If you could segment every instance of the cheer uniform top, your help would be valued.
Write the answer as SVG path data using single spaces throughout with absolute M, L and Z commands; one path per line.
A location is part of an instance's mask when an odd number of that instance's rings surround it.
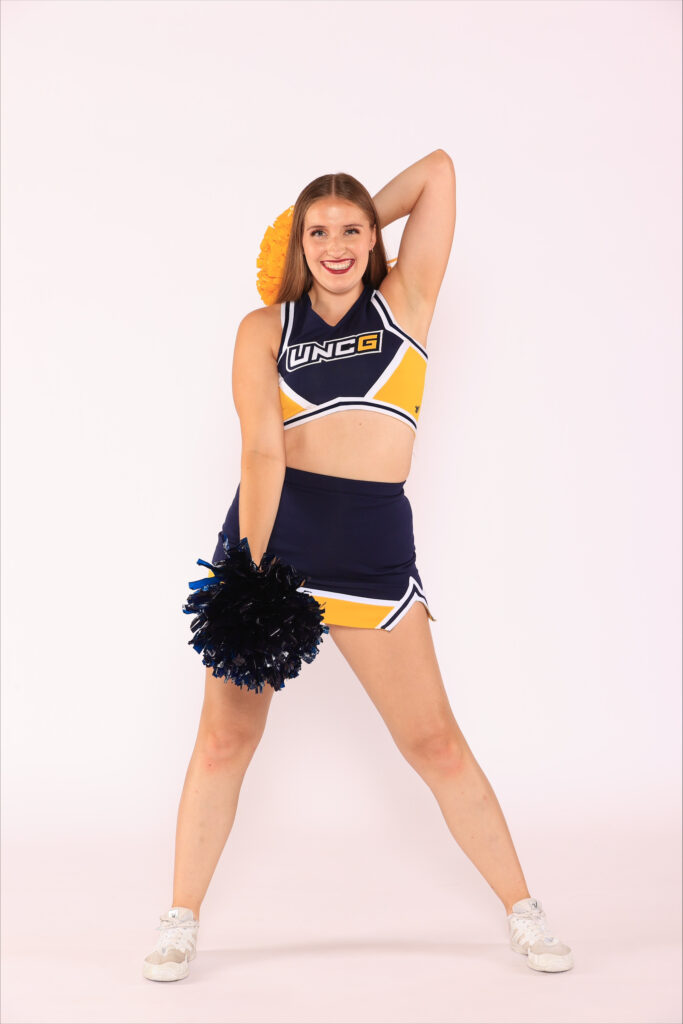
M 379 290 L 366 285 L 356 301 L 336 325 L 330 326 L 313 309 L 307 292 L 297 301 L 281 303 L 281 337 L 278 355 L 279 391 L 285 429 L 345 409 L 367 409 L 391 416 L 407 424 L 416 432 L 423 393 L 428 356 L 425 348 L 398 326 L 385 298 Z

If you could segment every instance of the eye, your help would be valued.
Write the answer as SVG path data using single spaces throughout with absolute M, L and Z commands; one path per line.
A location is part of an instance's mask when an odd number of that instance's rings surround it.
M 322 231 L 322 229 L 314 229 L 314 230 L 310 232 L 311 236 L 312 237 L 316 236 L 318 233 Z M 349 232 L 359 233 L 358 229 L 354 228 L 350 228 L 346 231 Z

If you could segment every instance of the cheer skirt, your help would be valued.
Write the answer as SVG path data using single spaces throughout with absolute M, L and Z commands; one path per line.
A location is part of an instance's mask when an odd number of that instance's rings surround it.
M 322 607 L 324 623 L 358 627 L 392 630 L 416 601 L 423 603 L 430 619 L 436 621 L 429 608 L 416 563 L 411 504 L 401 483 L 363 480 L 320 474 L 287 466 L 277 512 L 265 555 L 278 557 L 304 575 L 304 582 L 298 589 L 312 595 Z M 239 483 L 218 538 L 212 560 L 214 564 L 225 558 L 224 541 L 231 547 L 239 541 Z

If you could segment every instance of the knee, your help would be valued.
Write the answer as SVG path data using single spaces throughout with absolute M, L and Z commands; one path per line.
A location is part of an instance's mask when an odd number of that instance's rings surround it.
M 219 766 L 227 766 L 231 764 L 248 762 L 254 753 L 262 735 L 262 729 L 250 729 L 241 727 L 206 724 L 200 727 L 197 741 L 196 750 L 203 763 L 208 767 Z
M 452 723 L 445 723 L 426 732 L 417 733 L 404 740 L 400 747 L 406 759 L 418 771 L 429 771 L 443 773 L 457 772 L 466 762 L 468 748 L 463 736 Z

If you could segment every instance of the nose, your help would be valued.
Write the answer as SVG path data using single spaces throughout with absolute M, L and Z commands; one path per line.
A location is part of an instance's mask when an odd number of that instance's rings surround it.
M 344 238 L 334 239 L 330 238 L 328 242 L 328 257 L 332 259 L 344 257 L 347 252 L 346 245 L 347 240 Z
M 339 246 L 332 246 L 328 251 L 327 258 L 332 259 L 340 259 L 346 257 L 346 250 L 343 244 Z

